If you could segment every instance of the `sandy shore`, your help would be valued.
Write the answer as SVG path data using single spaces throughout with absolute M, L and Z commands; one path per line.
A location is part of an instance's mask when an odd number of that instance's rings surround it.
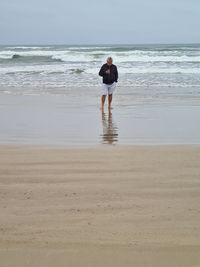
M 136 266 L 156 266 L 177 267 L 200 266 L 200 146 L 158 146 L 106 147 L 86 149 L 75 149 L 45 148 L 26 146 L 0 146 L 0 266 L 4 267 L 13 266 L 17 267 L 30 266 L 36 267 L 67 266 L 111 266 L 115 267 Z

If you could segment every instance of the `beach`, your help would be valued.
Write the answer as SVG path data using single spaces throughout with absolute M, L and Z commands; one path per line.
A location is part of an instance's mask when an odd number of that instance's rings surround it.
M 153 44 L 151 45 L 88 45 L 82 46 L 74 45 L 20 45 L 0 45 L 0 119 L 1 123 L 0 144 L 25 144 L 70 147 L 89 147 L 107 144 L 112 145 L 141 145 L 200 144 L 200 121 L 199 117 L 200 109 L 200 44 Z M 108 56 L 113 56 L 114 64 L 118 67 L 119 77 L 113 100 L 114 111 L 109 114 L 106 103 L 104 115 L 98 112 L 101 102 L 101 78 L 98 74 L 100 68 Z
M 141 267 L 200 267 L 200 116 L 200 83 L 199 76 L 200 56 L 200 45 L 185 45 L 75 46 L 0 46 L 0 266 L 5 267 L 52 267 L 56 266 L 83 267 L 97 266 L 120 267 L 132 266 Z M 119 70 L 119 81 L 113 96 L 113 109 L 110 113 L 106 102 L 104 112 L 100 112 L 101 96 L 101 81 L 97 71 L 108 55 L 112 55 Z
M 90 148 L 55 148 L 21 145 L 0 145 L 0 185 L 1 189 L 0 206 L 0 250 L 1 266 L 88 266 L 200 266 L 200 206 L 200 167 L 199 163 L 200 155 L 200 147 L 188 145 L 148 146 L 125 146 Z

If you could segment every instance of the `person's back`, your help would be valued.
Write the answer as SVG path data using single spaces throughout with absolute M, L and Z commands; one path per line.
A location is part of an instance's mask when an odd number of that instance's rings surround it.
M 103 110 L 106 97 L 107 93 L 109 96 L 109 109 L 111 109 L 112 95 L 115 89 L 116 85 L 116 84 L 118 81 L 118 72 L 117 67 L 111 62 L 113 61 L 111 57 L 110 56 L 107 60 L 107 63 L 102 66 L 99 72 L 99 74 L 102 78 L 103 76 L 102 93 L 102 100 L 101 109 Z

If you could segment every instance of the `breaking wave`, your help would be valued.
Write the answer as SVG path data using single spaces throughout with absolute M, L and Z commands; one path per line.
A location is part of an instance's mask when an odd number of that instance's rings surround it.
M 15 87 L 24 86 L 28 87 L 34 85 L 42 88 L 47 86 L 52 87 L 68 86 L 89 85 L 100 84 L 101 79 L 98 75 L 99 69 L 108 56 L 112 56 L 119 71 L 119 83 L 134 86 L 174 86 L 185 87 L 200 86 L 200 45 L 139 45 L 117 46 L 112 46 L 0 46 L 0 86 L 11 86 Z

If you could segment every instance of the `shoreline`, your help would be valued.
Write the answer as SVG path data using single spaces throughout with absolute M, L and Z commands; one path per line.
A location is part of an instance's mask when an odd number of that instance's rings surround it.
M 139 100 L 134 96 L 118 95 L 114 96 L 114 110 L 109 114 L 105 106 L 105 113 L 101 113 L 98 105 L 101 97 L 88 94 L 86 97 L 82 94 L 76 94 L 77 91 L 72 93 L 68 97 L 56 96 L 42 96 L 8 95 L 1 93 L 0 104 L 0 114 L 1 126 L 0 137 L 1 143 L 23 144 L 42 145 L 55 145 L 69 147 L 81 147 L 96 146 L 104 144 L 121 145 L 139 145 L 200 144 L 200 138 L 199 134 L 200 130 L 199 117 L 200 106 L 193 103 L 193 100 L 187 104 L 175 105 L 180 101 L 172 102 L 167 99 L 165 105 L 159 100 L 156 102 L 150 100 L 145 103 L 141 94 Z
M 156 266 L 161 267 L 174 266 L 178 267 L 199 266 L 200 262 L 200 211 L 199 207 L 200 199 L 200 167 L 199 163 L 200 155 L 200 147 L 195 145 L 165 146 L 103 146 L 96 148 L 57 148 L 20 145 L 0 145 L 0 226 L 0 254 L 1 262 L 5 267 L 10 266 L 22 267 L 27 265 L 33 267 L 56 266 L 102 266 Z

